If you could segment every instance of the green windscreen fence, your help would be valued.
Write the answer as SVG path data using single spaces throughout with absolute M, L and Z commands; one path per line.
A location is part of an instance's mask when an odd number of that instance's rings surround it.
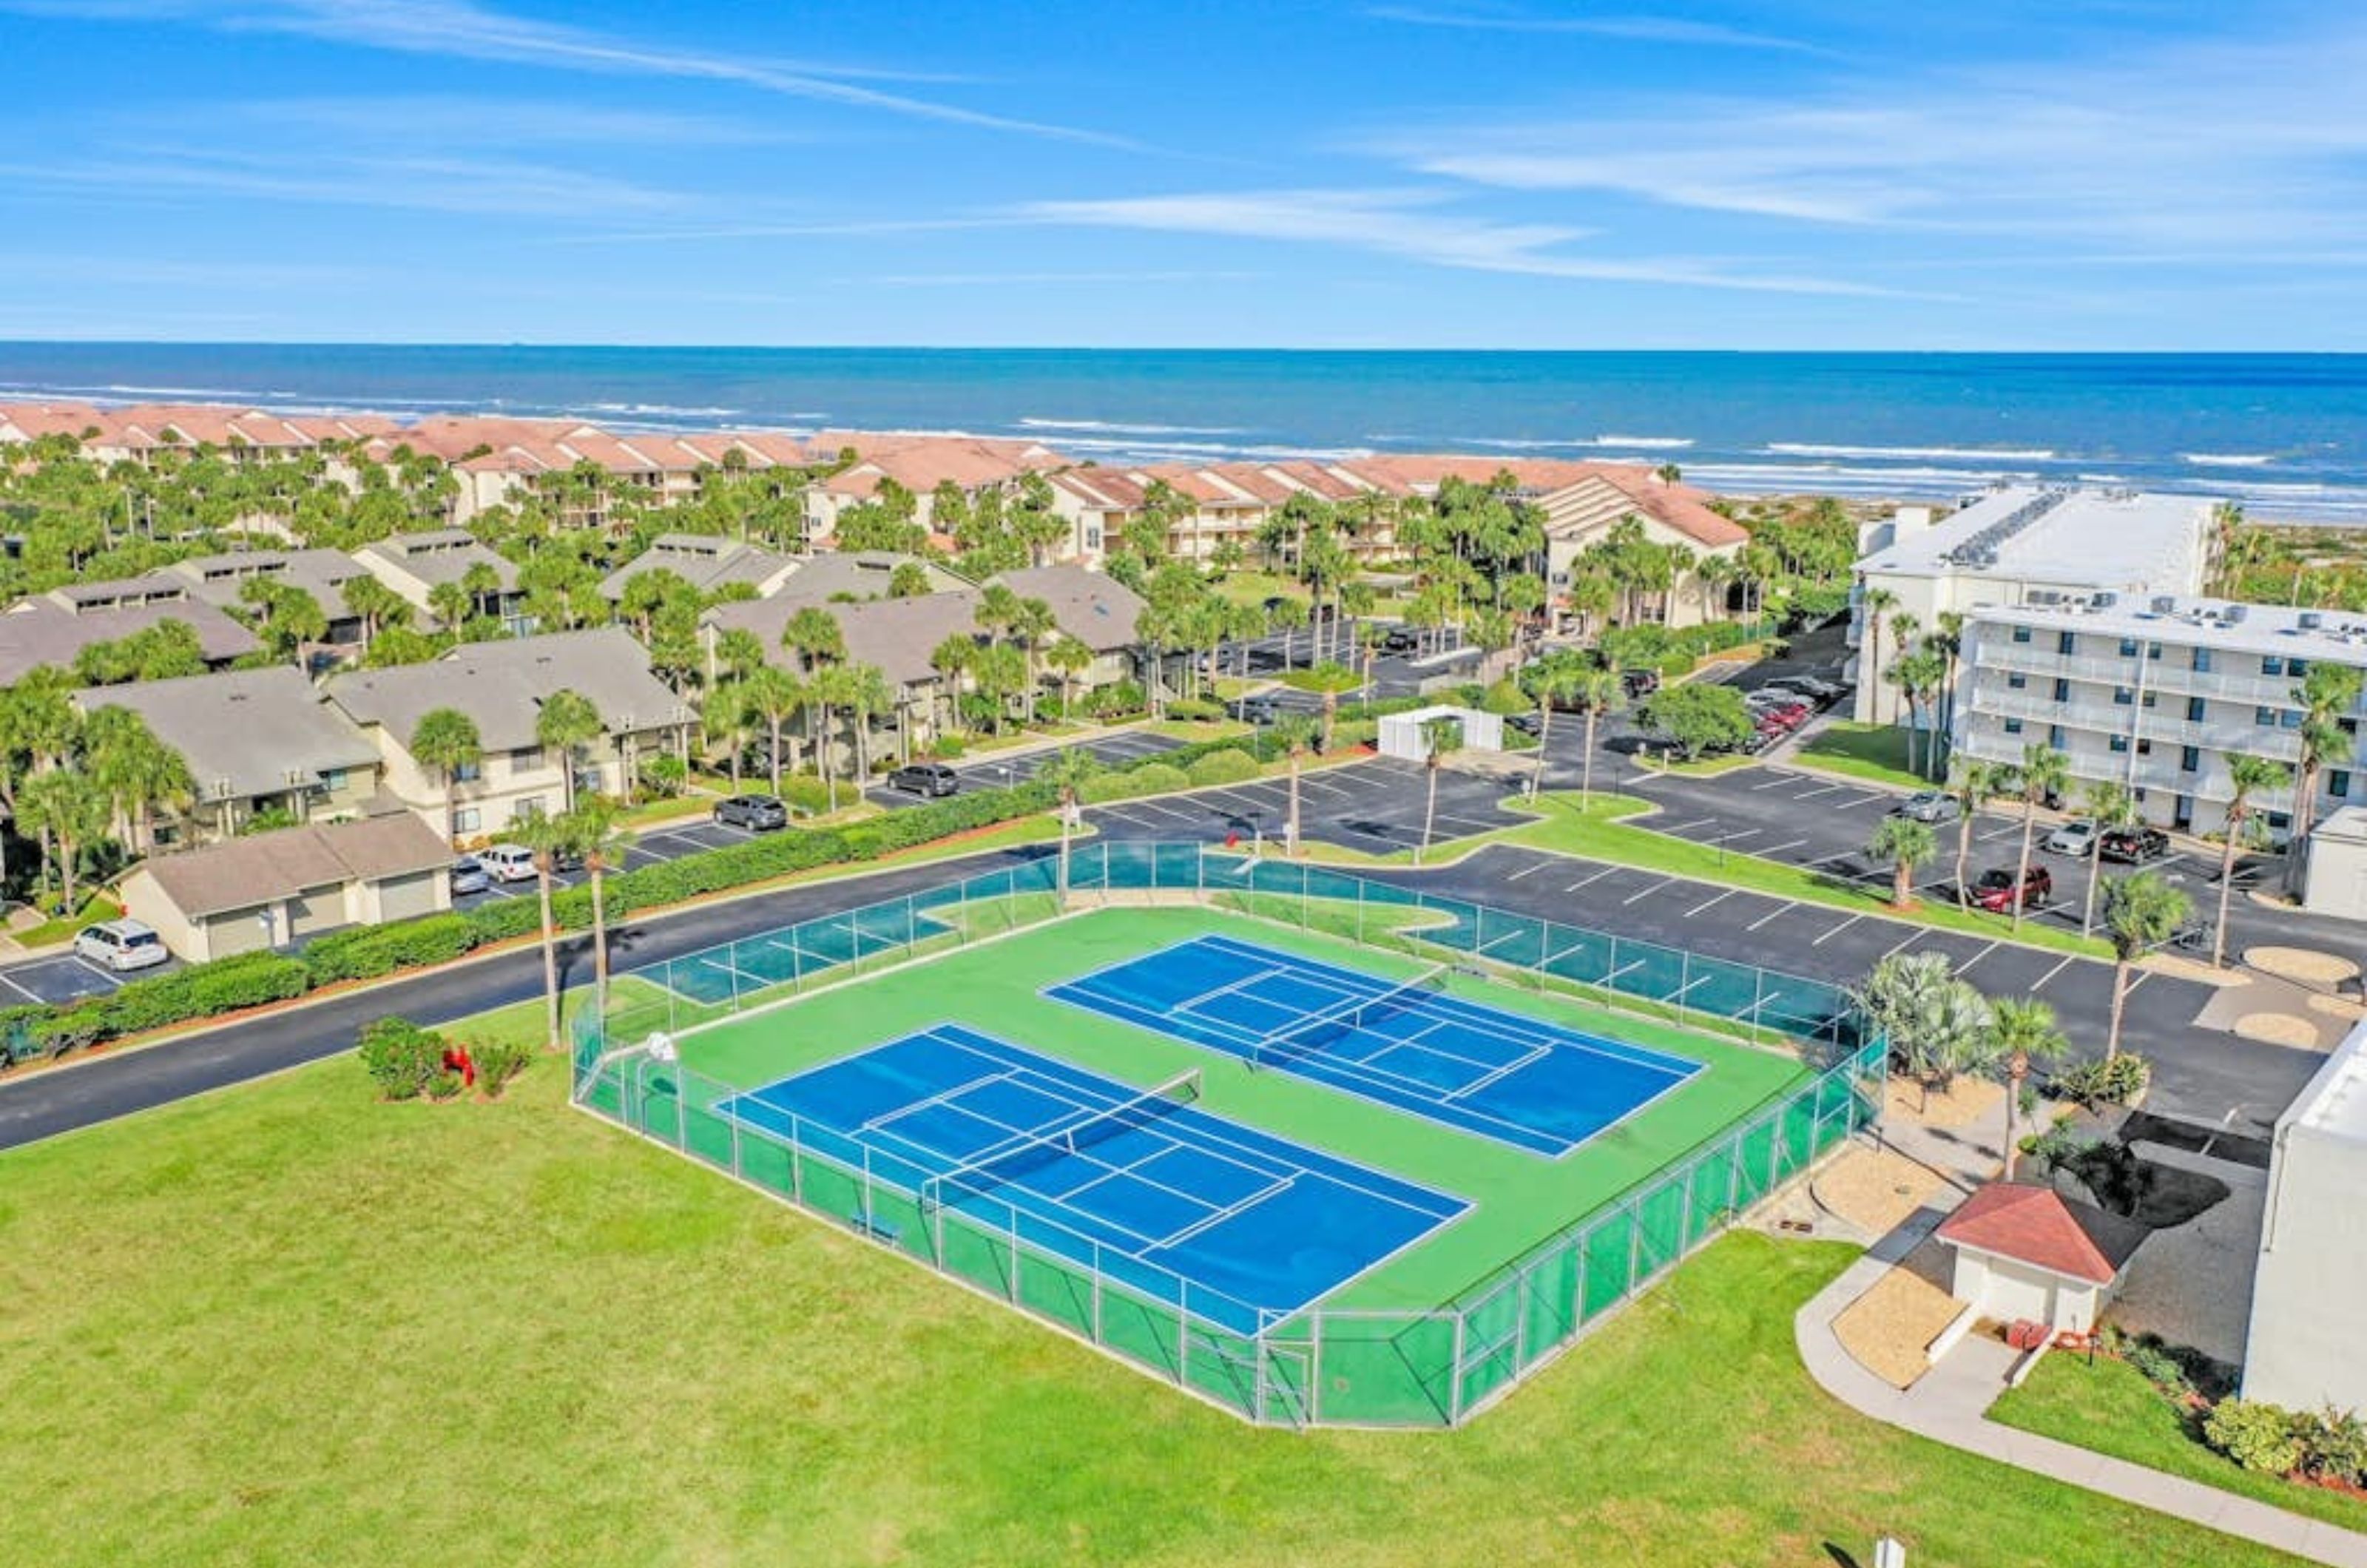
M 1887 1054 L 1838 987 L 1319 868 L 1174 845 L 1129 843 L 1081 848 L 1068 869 L 1069 905 L 1091 907 L 1095 894 L 1171 889 L 1258 916 L 1422 957 L 1455 953 L 1512 983 L 1802 1049 L 1819 1071 L 1431 1311 L 1372 1312 L 1314 1308 L 1279 1320 L 1128 1258 L 1120 1272 L 1102 1266 L 1095 1243 L 1034 1220 L 1006 1230 L 921 1198 L 925 1171 L 901 1166 L 837 1129 L 792 1119 L 786 1134 L 732 1118 L 723 1105 L 733 1091 L 641 1046 L 642 1041 L 878 967 L 1060 916 L 1057 863 L 1046 860 L 792 926 L 636 972 L 665 995 L 579 1021 L 572 1045 L 580 1105 L 989 1295 L 1252 1422 L 1274 1426 L 1450 1427 L 1478 1413 L 1765 1197 L 1879 1115 Z

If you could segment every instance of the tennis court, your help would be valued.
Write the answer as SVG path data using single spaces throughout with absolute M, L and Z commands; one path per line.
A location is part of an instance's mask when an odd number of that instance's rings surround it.
M 1197 1074 L 1184 1074 L 1145 1090 L 958 1026 L 943 1023 L 728 1099 L 716 1111 L 798 1146 L 832 1156 L 917 1198 L 919 1224 L 933 1224 L 949 1208 L 991 1229 L 1096 1269 L 1106 1278 L 1247 1335 L 1290 1315 L 1463 1213 L 1467 1201 L 1195 1109 Z M 876 1234 L 889 1222 L 860 1214 L 850 1218 Z
M 663 984 L 688 1000 L 702 1005 L 720 1004 L 830 968 L 899 949 L 951 929 L 904 902 L 821 918 L 761 937 L 743 940 L 665 965 Z
M 1292 1074 L 1557 1159 L 1688 1080 L 1702 1064 L 1578 1032 L 1449 994 L 1444 965 L 1410 980 L 1387 978 L 1219 935 L 1206 934 L 1047 988 L 1046 996 L 1233 1055 L 1254 1067 Z

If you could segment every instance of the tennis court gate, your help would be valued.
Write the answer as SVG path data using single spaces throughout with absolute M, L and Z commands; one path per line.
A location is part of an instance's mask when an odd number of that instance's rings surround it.
M 745 940 L 847 956 L 720 1008 L 631 1003 L 576 1021 L 576 1099 L 580 1106 L 1036 1317 L 1196 1396 L 1262 1426 L 1447 1427 L 1475 1416 L 1703 1245 L 1879 1115 L 1888 1050 L 1838 987 L 1429 895 L 1325 868 L 1255 861 L 1192 845 L 1119 844 L 1083 846 L 1070 864 L 1071 906 L 1098 892 L 1191 888 L 1218 905 L 1403 952 L 1459 951 L 1501 979 L 1625 1000 L 1642 1010 L 1795 1040 L 1822 1070 L 1430 1311 L 1308 1310 L 1284 1319 L 1131 1258 L 1106 1257 L 1093 1240 L 1013 1209 L 1002 1224 L 922 1198 L 928 1173 L 830 1128 L 794 1119 L 785 1138 L 716 1111 L 734 1089 L 631 1047 L 649 1032 L 704 1021 L 870 969 L 1061 917 L 1048 859 Z M 1408 909 L 1439 918 L 1414 935 L 1402 929 Z M 663 982 L 665 964 L 632 972 Z M 876 946 L 845 935 L 885 932 Z

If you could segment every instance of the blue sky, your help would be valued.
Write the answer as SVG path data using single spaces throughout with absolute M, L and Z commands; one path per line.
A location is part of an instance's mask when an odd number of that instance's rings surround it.
M 1853 0 L 1621 6 L 1528 0 L 1198 0 L 1193 5 L 620 6 L 601 0 L 0 0 L 0 337 L 621 343 L 1606 347 L 2367 349 L 2367 12 L 2325 0 L 1874 6 Z

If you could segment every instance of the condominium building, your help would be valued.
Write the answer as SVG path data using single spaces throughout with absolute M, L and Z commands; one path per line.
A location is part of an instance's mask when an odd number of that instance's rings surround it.
M 2208 499 L 2106 490 L 2021 485 L 1997 488 L 1935 524 L 1929 508 L 1903 508 L 1886 523 L 1870 528 L 1862 541 L 1849 644 L 1861 651 L 1852 676 L 1857 682 L 1855 717 L 1863 722 L 1905 716 L 1905 704 L 1876 677 L 1895 655 L 1889 626 L 1904 617 L 1927 633 L 1943 613 L 1969 614 L 1984 606 L 2015 606 L 2100 592 L 2130 597 L 2203 592 L 2209 580 L 2215 548 L 2214 502 Z M 1866 595 L 1880 590 L 1890 594 L 1881 649 L 1863 650 Z
M 2315 664 L 2329 662 L 2367 668 L 2367 617 L 2167 595 L 2135 598 L 2105 592 L 1976 609 L 1967 622 L 1952 734 L 1957 754 L 1999 762 L 2017 761 L 2033 742 L 2062 750 L 2077 781 L 2112 780 L 2131 787 L 2149 821 L 2205 833 L 2224 827 L 2231 756 L 2252 753 L 2293 764 L 2300 755 L 2301 682 Z M 2320 813 L 2367 797 L 2367 752 L 2356 750 L 2322 773 Z M 2272 833 L 2287 827 L 2294 804 L 2290 788 L 2259 800 Z M 2359 715 L 2340 721 L 2355 736 Z

